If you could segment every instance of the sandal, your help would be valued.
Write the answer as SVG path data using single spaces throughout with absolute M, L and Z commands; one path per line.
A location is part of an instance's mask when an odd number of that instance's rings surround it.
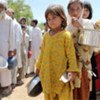
M 17 81 L 17 82 L 16 86 L 20 86 L 24 84 L 22 80 L 21 80 Z
M 2 92 L 2 96 L 7 96 L 11 94 L 12 92 L 12 87 L 10 86 L 6 87 Z

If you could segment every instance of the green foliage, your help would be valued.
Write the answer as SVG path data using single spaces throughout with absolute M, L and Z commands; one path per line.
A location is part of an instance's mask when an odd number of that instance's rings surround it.
M 30 19 L 34 19 L 33 18 L 32 12 L 30 6 L 24 3 L 24 0 L 8 0 L 8 7 L 13 9 L 15 12 L 15 17 L 18 21 L 20 17 L 26 17 L 28 21 L 29 24 Z
M 38 25 L 42 31 L 44 28 L 44 27 L 43 23 L 39 23 Z

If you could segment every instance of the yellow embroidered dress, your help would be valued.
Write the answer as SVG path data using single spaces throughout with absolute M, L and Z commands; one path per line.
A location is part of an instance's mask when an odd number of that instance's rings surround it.
M 42 46 L 40 55 L 38 60 L 36 64 L 36 67 L 40 69 L 40 77 L 43 88 L 43 92 L 46 93 L 50 94 L 51 93 L 60 94 L 63 88 L 64 84 L 64 83 L 59 80 L 63 73 L 66 72 L 77 72 L 79 71 L 77 66 L 75 52 L 73 43 L 71 35 L 69 32 L 64 30 L 64 31 L 59 32 L 52 36 L 49 33 L 49 32 L 45 34 L 45 37 L 44 35 Z M 69 83 L 65 83 L 68 84 L 69 84 L 67 88 L 71 88 Z M 68 69 L 67 67 L 68 65 Z M 66 98 L 65 100 L 67 100 Z

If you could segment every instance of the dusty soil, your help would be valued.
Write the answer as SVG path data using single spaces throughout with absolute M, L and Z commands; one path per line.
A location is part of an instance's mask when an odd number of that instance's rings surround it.
M 35 97 L 32 97 L 28 96 L 27 92 L 27 88 L 26 87 L 27 83 L 32 79 L 30 78 L 26 78 L 28 79 L 23 79 L 24 84 L 21 86 L 16 87 L 13 91 L 12 94 L 7 97 L 1 98 L 0 100 L 44 100 L 43 94 L 42 92 L 39 96 Z M 97 100 L 100 100 L 100 92 L 97 92 Z
M 43 98 L 43 94 L 42 92 L 39 96 L 35 97 L 32 97 L 28 96 L 27 91 L 27 90 L 26 86 L 28 82 L 29 82 L 31 78 L 26 78 L 28 79 L 23 79 L 24 83 L 24 85 L 16 87 L 13 91 L 12 94 L 7 97 L 5 97 L 1 99 L 0 100 L 44 100 Z

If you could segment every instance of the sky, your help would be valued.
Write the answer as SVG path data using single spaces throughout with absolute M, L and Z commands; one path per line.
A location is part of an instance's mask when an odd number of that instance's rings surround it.
M 38 23 L 43 22 L 45 22 L 45 18 L 44 15 L 45 11 L 49 5 L 54 4 L 61 4 L 64 8 L 67 15 L 67 5 L 69 1 L 70 0 L 25 0 L 25 3 L 29 5 L 31 8 L 34 18 L 35 19 L 36 19 L 40 22 Z M 91 3 L 93 10 L 93 19 L 92 17 L 93 22 L 94 22 L 99 19 L 100 19 L 100 0 L 84 0 L 87 1 L 91 2 Z

